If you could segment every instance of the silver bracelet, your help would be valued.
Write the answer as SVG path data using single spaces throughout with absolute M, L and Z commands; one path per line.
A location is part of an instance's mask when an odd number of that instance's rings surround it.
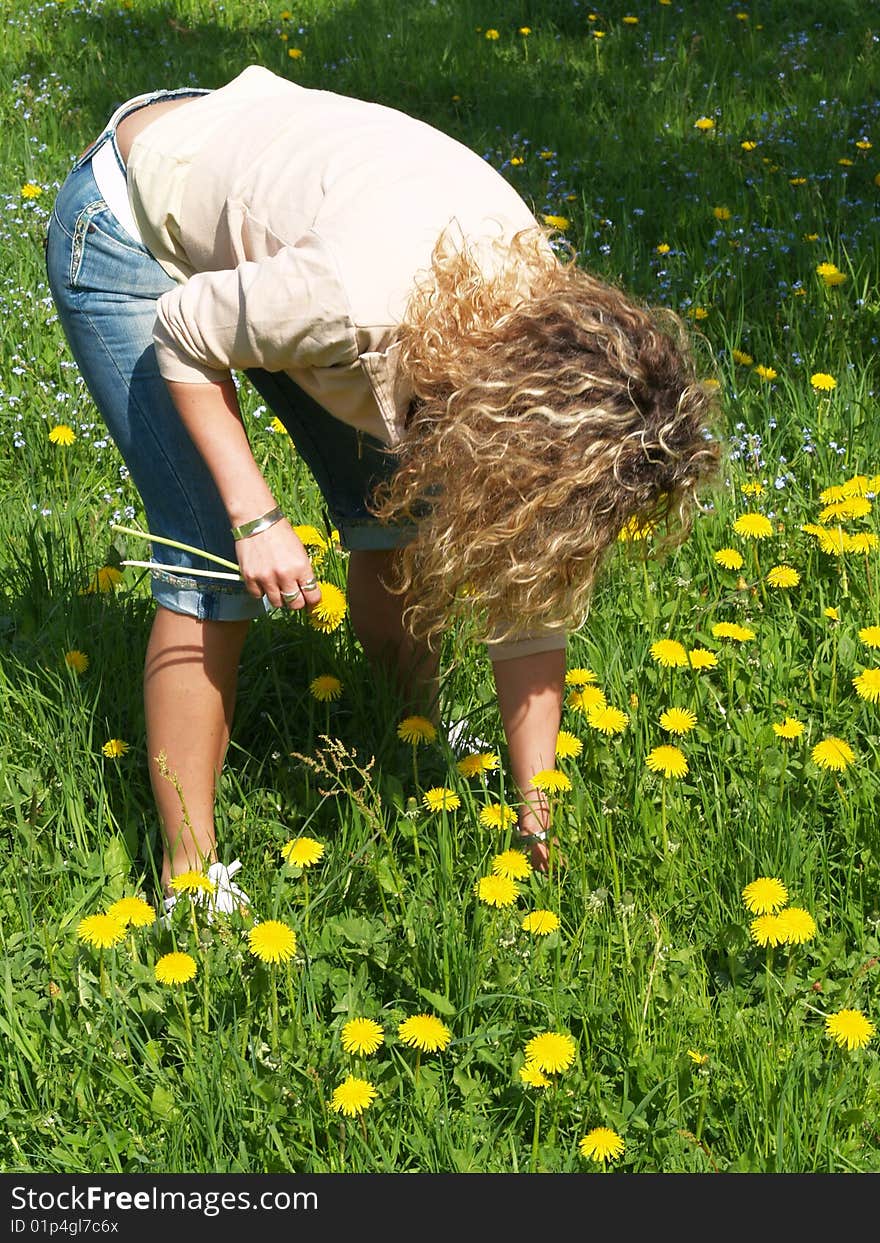
M 531 838 L 540 841 L 545 841 L 547 837 L 547 830 L 542 830 L 531 832 L 519 830 L 518 834 L 521 839 L 527 839 Z
M 285 517 L 282 507 L 276 507 L 257 518 L 231 528 L 233 539 L 237 541 L 253 536 L 267 529 Z

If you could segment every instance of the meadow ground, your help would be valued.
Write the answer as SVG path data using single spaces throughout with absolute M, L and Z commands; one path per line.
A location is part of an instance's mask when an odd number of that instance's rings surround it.
M 15 0 L 7 4 L 0 97 L 0 263 L 4 304 L 0 335 L 0 833 L 3 847 L 0 1168 L 7 1172 L 862 1172 L 880 1169 L 879 915 L 880 565 L 877 552 L 880 145 L 876 91 L 880 29 L 858 2 L 579 4 L 576 0 L 311 1 L 297 5 Z M 568 639 L 568 691 L 552 798 L 564 865 L 531 875 L 510 833 L 502 735 L 484 651 L 459 633 L 446 638 L 443 720 L 465 718 L 482 745 L 462 761 L 440 736 L 405 741 L 394 696 L 370 679 L 345 617 L 324 633 L 296 615 L 257 622 L 245 650 L 234 739 L 219 793 L 219 841 L 261 919 L 216 918 L 184 894 L 167 930 L 155 924 L 157 835 L 147 777 L 139 679 L 152 608 L 144 576 L 119 562 L 145 556 L 145 543 L 112 528 L 144 524 L 138 498 L 67 353 L 44 278 L 41 244 L 55 189 L 118 101 L 159 86 L 218 86 L 255 61 L 300 82 L 380 101 L 418 115 L 482 152 L 599 274 L 685 316 L 698 332 L 705 375 L 720 388 L 726 468 L 686 544 L 666 560 L 642 559 L 652 534 L 630 531 L 611 559 L 586 626 Z M 295 522 L 314 527 L 323 578 L 345 589 L 346 558 L 330 541 L 315 487 L 256 395 L 241 386 L 255 453 Z

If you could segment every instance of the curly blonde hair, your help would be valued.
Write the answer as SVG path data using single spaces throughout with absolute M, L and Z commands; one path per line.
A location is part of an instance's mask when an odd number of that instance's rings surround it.
M 374 497 L 374 512 L 381 521 L 416 524 L 416 538 L 402 550 L 394 589 L 405 594 L 407 626 L 433 644 L 454 617 L 472 616 L 482 637 L 511 638 L 547 625 L 576 626 L 583 620 L 602 559 L 624 529 L 665 524 L 667 546 L 681 541 L 689 530 L 697 489 L 716 474 L 720 447 L 710 432 L 715 410 L 711 391 L 698 381 L 685 327 L 675 314 L 642 306 L 620 290 L 585 272 L 573 258 L 559 260 L 540 229 L 519 233 L 489 278 L 468 248 L 437 245 L 430 275 L 417 289 L 400 332 L 400 365 L 415 394 L 401 441 L 394 448 L 400 464 Z

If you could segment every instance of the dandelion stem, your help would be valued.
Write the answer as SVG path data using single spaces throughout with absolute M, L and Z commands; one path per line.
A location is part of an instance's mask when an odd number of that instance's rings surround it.
M 127 567 L 141 568 L 153 570 L 162 570 L 180 574 L 183 567 L 151 561 L 147 562 L 138 560 L 123 560 L 120 565 Z M 241 574 L 204 570 L 186 566 L 185 572 L 187 576 L 194 576 L 234 581 L 241 581 Z
M 275 968 L 270 966 L 272 1013 L 272 1044 L 273 1054 L 277 1057 L 279 1056 L 280 1042 L 279 1011 L 277 989 L 277 978 Z
M 193 1055 L 193 1044 L 192 1031 L 188 1000 L 185 989 L 185 985 L 180 986 L 182 1004 L 182 1008 L 188 1048 L 191 1056 Z
M 538 1163 L 539 1139 L 542 1098 L 539 1094 L 535 1102 L 530 1171 L 536 1174 Z
M 661 829 L 664 853 L 665 857 L 669 855 L 669 843 L 667 829 L 666 787 L 667 783 L 665 777 L 661 785 Z
M 204 550 L 169 538 L 157 536 L 145 531 L 116 524 L 111 524 L 111 530 L 149 540 L 153 543 L 157 543 L 172 547 L 185 552 L 189 552 L 227 568 L 239 572 L 238 564 L 229 560 L 208 552 Z

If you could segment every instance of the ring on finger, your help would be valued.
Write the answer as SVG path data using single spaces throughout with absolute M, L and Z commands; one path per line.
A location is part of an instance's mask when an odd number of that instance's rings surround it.
M 317 589 L 317 579 L 313 577 L 308 580 L 302 583 L 302 590 L 309 591 Z
M 289 604 L 295 601 L 302 593 L 298 586 L 294 591 L 290 592 L 281 591 L 280 595 L 283 602 Z

